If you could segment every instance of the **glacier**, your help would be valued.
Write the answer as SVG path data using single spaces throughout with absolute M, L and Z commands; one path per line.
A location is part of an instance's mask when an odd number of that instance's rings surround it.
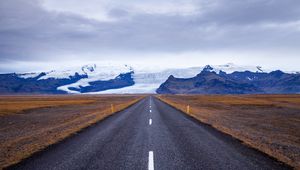
M 140 66 L 134 66 L 134 67 L 124 64 L 90 64 L 79 67 L 74 67 L 66 69 L 62 69 L 54 70 L 47 72 L 42 76 L 38 78 L 38 80 L 57 79 L 67 79 L 73 76 L 78 75 L 84 75 L 84 77 L 74 83 L 64 85 L 57 87 L 57 90 L 63 91 L 72 94 L 82 94 L 78 91 L 73 89 L 78 89 L 89 86 L 91 82 L 100 81 L 107 81 L 113 79 L 117 77 L 121 74 L 133 72 L 132 77 L 134 81 L 134 85 L 116 89 L 110 89 L 103 91 L 89 92 L 83 94 L 113 94 L 117 93 L 119 94 L 142 93 L 155 93 L 159 86 L 167 80 L 170 75 L 179 78 L 188 78 L 193 77 L 203 70 L 206 66 L 193 67 L 181 68 L 174 68 L 158 69 L 154 66 L 148 68 L 144 68 Z M 266 72 L 269 70 L 264 70 L 259 66 L 244 66 L 236 65 L 232 63 L 221 65 L 213 65 L 209 66 L 210 70 L 218 73 L 221 71 L 228 73 L 231 73 L 237 71 Z M 24 79 L 36 77 L 42 73 L 22 73 L 17 75 Z

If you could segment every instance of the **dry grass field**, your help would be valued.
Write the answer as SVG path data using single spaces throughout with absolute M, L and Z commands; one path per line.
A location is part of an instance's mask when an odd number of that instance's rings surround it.
M 67 137 L 92 124 L 112 114 L 111 105 L 112 103 L 114 112 L 124 109 L 129 106 L 140 100 L 143 96 L 120 95 L 102 96 L 97 95 L 77 96 L 54 96 L 0 96 L 0 170 L 2 168 L 18 162 L 36 152 Z
M 300 170 L 300 95 L 217 95 L 159 95 L 158 98 L 175 107 L 187 113 L 187 105 L 190 105 L 190 110 L 189 114 L 200 121 L 211 125 L 217 129 L 243 141 L 246 144 L 270 155 Z

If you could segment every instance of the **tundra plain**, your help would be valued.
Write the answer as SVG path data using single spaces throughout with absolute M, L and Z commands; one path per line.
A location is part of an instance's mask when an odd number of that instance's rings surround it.
M 204 123 L 208 124 L 219 130 L 240 140 L 244 143 L 296 168 L 296 169 L 300 169 L 300 95 L 159 95 L 158 98 L 165 102 L 182 111 L 199 120 Z M 189 106 L 189 111 L 187 110 L 187 106 Z
M 144 97 L 140 95 L 69 95 L 71 96 L 63 95 L 31 95 L 29 96 L 0 96 L 0 169 L 16 163 L 45 148 L 50 145 L 54 144 L 79 131 L 118 111 L 122 110 L 130 106 Z

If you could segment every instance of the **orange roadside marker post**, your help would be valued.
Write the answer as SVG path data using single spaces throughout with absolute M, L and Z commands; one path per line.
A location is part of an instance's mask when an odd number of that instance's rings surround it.
M 114 107 L 112 103 L 111 106 L 111 113 L 114 113 Z
M 189 115 L 190 111 L 190 107 L 191 106 L 187 105 L 186 110 L 186 111 Z

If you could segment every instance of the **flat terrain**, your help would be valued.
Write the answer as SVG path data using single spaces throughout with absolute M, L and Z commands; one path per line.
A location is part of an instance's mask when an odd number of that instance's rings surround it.
M 221 131 L 231 135 L 249 145 L 299 169 L 300 169 L 300 95 L 239 95 L 235 96 L 227 95 L 167 95 L 159 96 L 160 99 L 177 108 L 187 113 L 187 105 L 190 105 L 190 110 L 189 115 L 199 120 L 212 126 Z
M 144 96 L 136 96 L 124 95 L 120 96 L 114 95 L 99 96 L 95 95 L 84 96 L 80 95 L 68 96 L 54 96 L 0 96 L 0 168 L 19 162 L 20 160 L 29 156 L 33 153 L 42 149 L 49 145 L 53 144 L 78 131 L 112 114 L 111 105 L 113 103 L 113 112 L 118 111 L 127 107 L 141 99 Z
M 290 168 L 265 155 L 240 143 L 239 141 L 212 128 L 194 119 L 153 97 L 147 97 L 128 108 L 116 114 L 114 114 L 106 119 L 55 145 L 8 169 L 23 169 L 40 170 L 55 169 L 60 170 L 73 169 L 99 169 L 103 170 L 126 169 L 165 169 L 225 169 L 288 169 Z

